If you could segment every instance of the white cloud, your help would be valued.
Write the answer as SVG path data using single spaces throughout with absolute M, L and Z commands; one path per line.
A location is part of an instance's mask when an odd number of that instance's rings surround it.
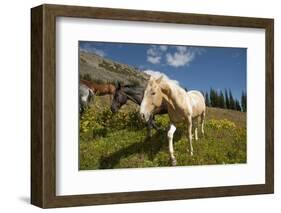
M 156 48 L 153 44 L 151 47 L 151 49 L 150 47 L 147 51 L 147 55 L 154 56 L 158 55 L 157 54 Z
M 165 45 L 161 45 L 160 44 L 159 49 L 164 52 L 167 51 L 168 47 Z
M 179 46 L 175 46 L 172 48 L 170 48 L 166 45 L 151 45 L 149 49 L 147 51 L 147 61 L 153 64 L 160 64 L 163 58 L 164 61 L 165 59 L 166 64 L 175 67 L 187 66 L 194 60 L 197 55 L 201 55 L 205 50 L 204 48 L 196 47 Z M 170 51 L 172 49 L 175 51 Z
M 93 48 L 92 51 L 98 55 L 102 57 L 104 57 L 106 55 L 104 51 L 102 50 L 98 50 L 100 49 Z
M 174 67 L 178 67 L 188 65 L 194 58 L 194 54 L 191 52 L 176 52 L 173 54 L 169 54 L 171 53 L 166 54 L 166 60 L 169 65 Z
M 83 52 L 87 52 L 88 54 L 89 50 L 87 48 L 81 47 L 78 49 Z
M 177 46 L 176 48 L 178 51 L 183 53 L 187 51 L 187 47 L 185 46 Z
M 201 55 L 204 50 L 203 48 L 197 48 L 182 46 L 177 46 L 176 49 L 177 50 L 173 53 L 167 53 L 166 56 L 166 61 L 168 65 L 175 67 L 188 66 L 194 59 L 196 55 Z
M 166 76 L 168 78 L 165 74 L 159 71 L 151 70 L 150 69 L 142 71 L 147 74 L 156 78 L 157 78 L 163 75 L 164 76 Z
M 146 70 L 142 71 L 149 75 L 153 77 L 158 78 L 162 76 L 163 76 L 166 81 L 169 81 L 175 84 L 179 85 L 179 82 L 177 80 L 173 80 L 171 79 L 165 74 L 159 71 L 151 70 Z
M 158 64 L 160 63 L 162 58 L 163 52 L 167 51 L 168 47 L 165 45 L 161 45 L 159 46 L 155 45 L 151 45 L 149 49 L 147 51 L 147 61 L 153 64 Z
M 159 64 L 161 60 L 161 57 L 159 56 L 147 56 L 147 61 L 153 64 Z
M 94 53 L 102 57 L 104 57 L 106 54 L 104 51 L 91 46 L 89 43 L 89 45 L 87 44 L 82 47 L 80 47 L 80 51 L 82 51 L 88 53 Z

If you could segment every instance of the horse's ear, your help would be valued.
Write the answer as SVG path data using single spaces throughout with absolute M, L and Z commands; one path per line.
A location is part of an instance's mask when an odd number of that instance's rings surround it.
M 158 83 L 158 84 L 162 81 L 163 77 L 163 75 L 161 75 L 157 80 L 156 78 L 156 83 Z
M 121 89 L 121 84 L 118 80 L 116 87 L 118 90 Z

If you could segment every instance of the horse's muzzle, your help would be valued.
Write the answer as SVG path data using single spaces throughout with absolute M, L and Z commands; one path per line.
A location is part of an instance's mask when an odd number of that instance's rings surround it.
M 140 115 L 140 116 L 142 120 L 145 120 L 145 116 L 142 112 Z
M 141 119 L 145 121 L 145 122 L 149 122 L 148 121 L 150 117 L 151 116 L 145 113 L 140 113 L 140 115 Z

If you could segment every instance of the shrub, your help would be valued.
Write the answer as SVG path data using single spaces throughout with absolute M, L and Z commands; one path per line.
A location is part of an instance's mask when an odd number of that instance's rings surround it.
M 110 130 L 132 129 L 140 129 L 144 128 L 146 124 L 142 121 L 137 110 L 133 110 L 125 113 L 125 112 L 120 111 L 114 114 L 113 114 L 109 108 L 110 107 L 107 107 L 100 111 L 99 111 L 92 108 L 88 109 L 85 113 L 81 118 L 80 123 L 80 133 L 86 133 L 90 131 L 93 131 L 93 135 L 104 136 L 105 136 L 109 129 Z
M 214 129 L 230 129 L 228 130 L 232 129 L 235 129 L 236 127 L 235 123 L 226 119 L 218 120 L 213 119 L 209 120 L 206 124 L 206 126 Z

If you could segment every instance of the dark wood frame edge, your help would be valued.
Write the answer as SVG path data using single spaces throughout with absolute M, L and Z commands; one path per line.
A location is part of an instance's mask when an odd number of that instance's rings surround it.
M 274 19 L 208 15 L 132 10 L 121 9 L 99 8 L 58 5 L 42 5 L 31 9 L 31 203 L 42 208 L 106 204 L 140 202 L 172 200 L 198 198 L 245 195 L 274 193 Z M 55 62 L 55 35 L 56 17 L 60 16 L 67 17 L 138 21 L 202 25 L 223 26 L 258 28 L 263 28 L 266 32 L 266 136 L 266 183 L 258 185 L 210 187 L 206 188 L 186 189 L 114 193 L 82 195 L 56 196 L 55 134 L 56 93 Z

